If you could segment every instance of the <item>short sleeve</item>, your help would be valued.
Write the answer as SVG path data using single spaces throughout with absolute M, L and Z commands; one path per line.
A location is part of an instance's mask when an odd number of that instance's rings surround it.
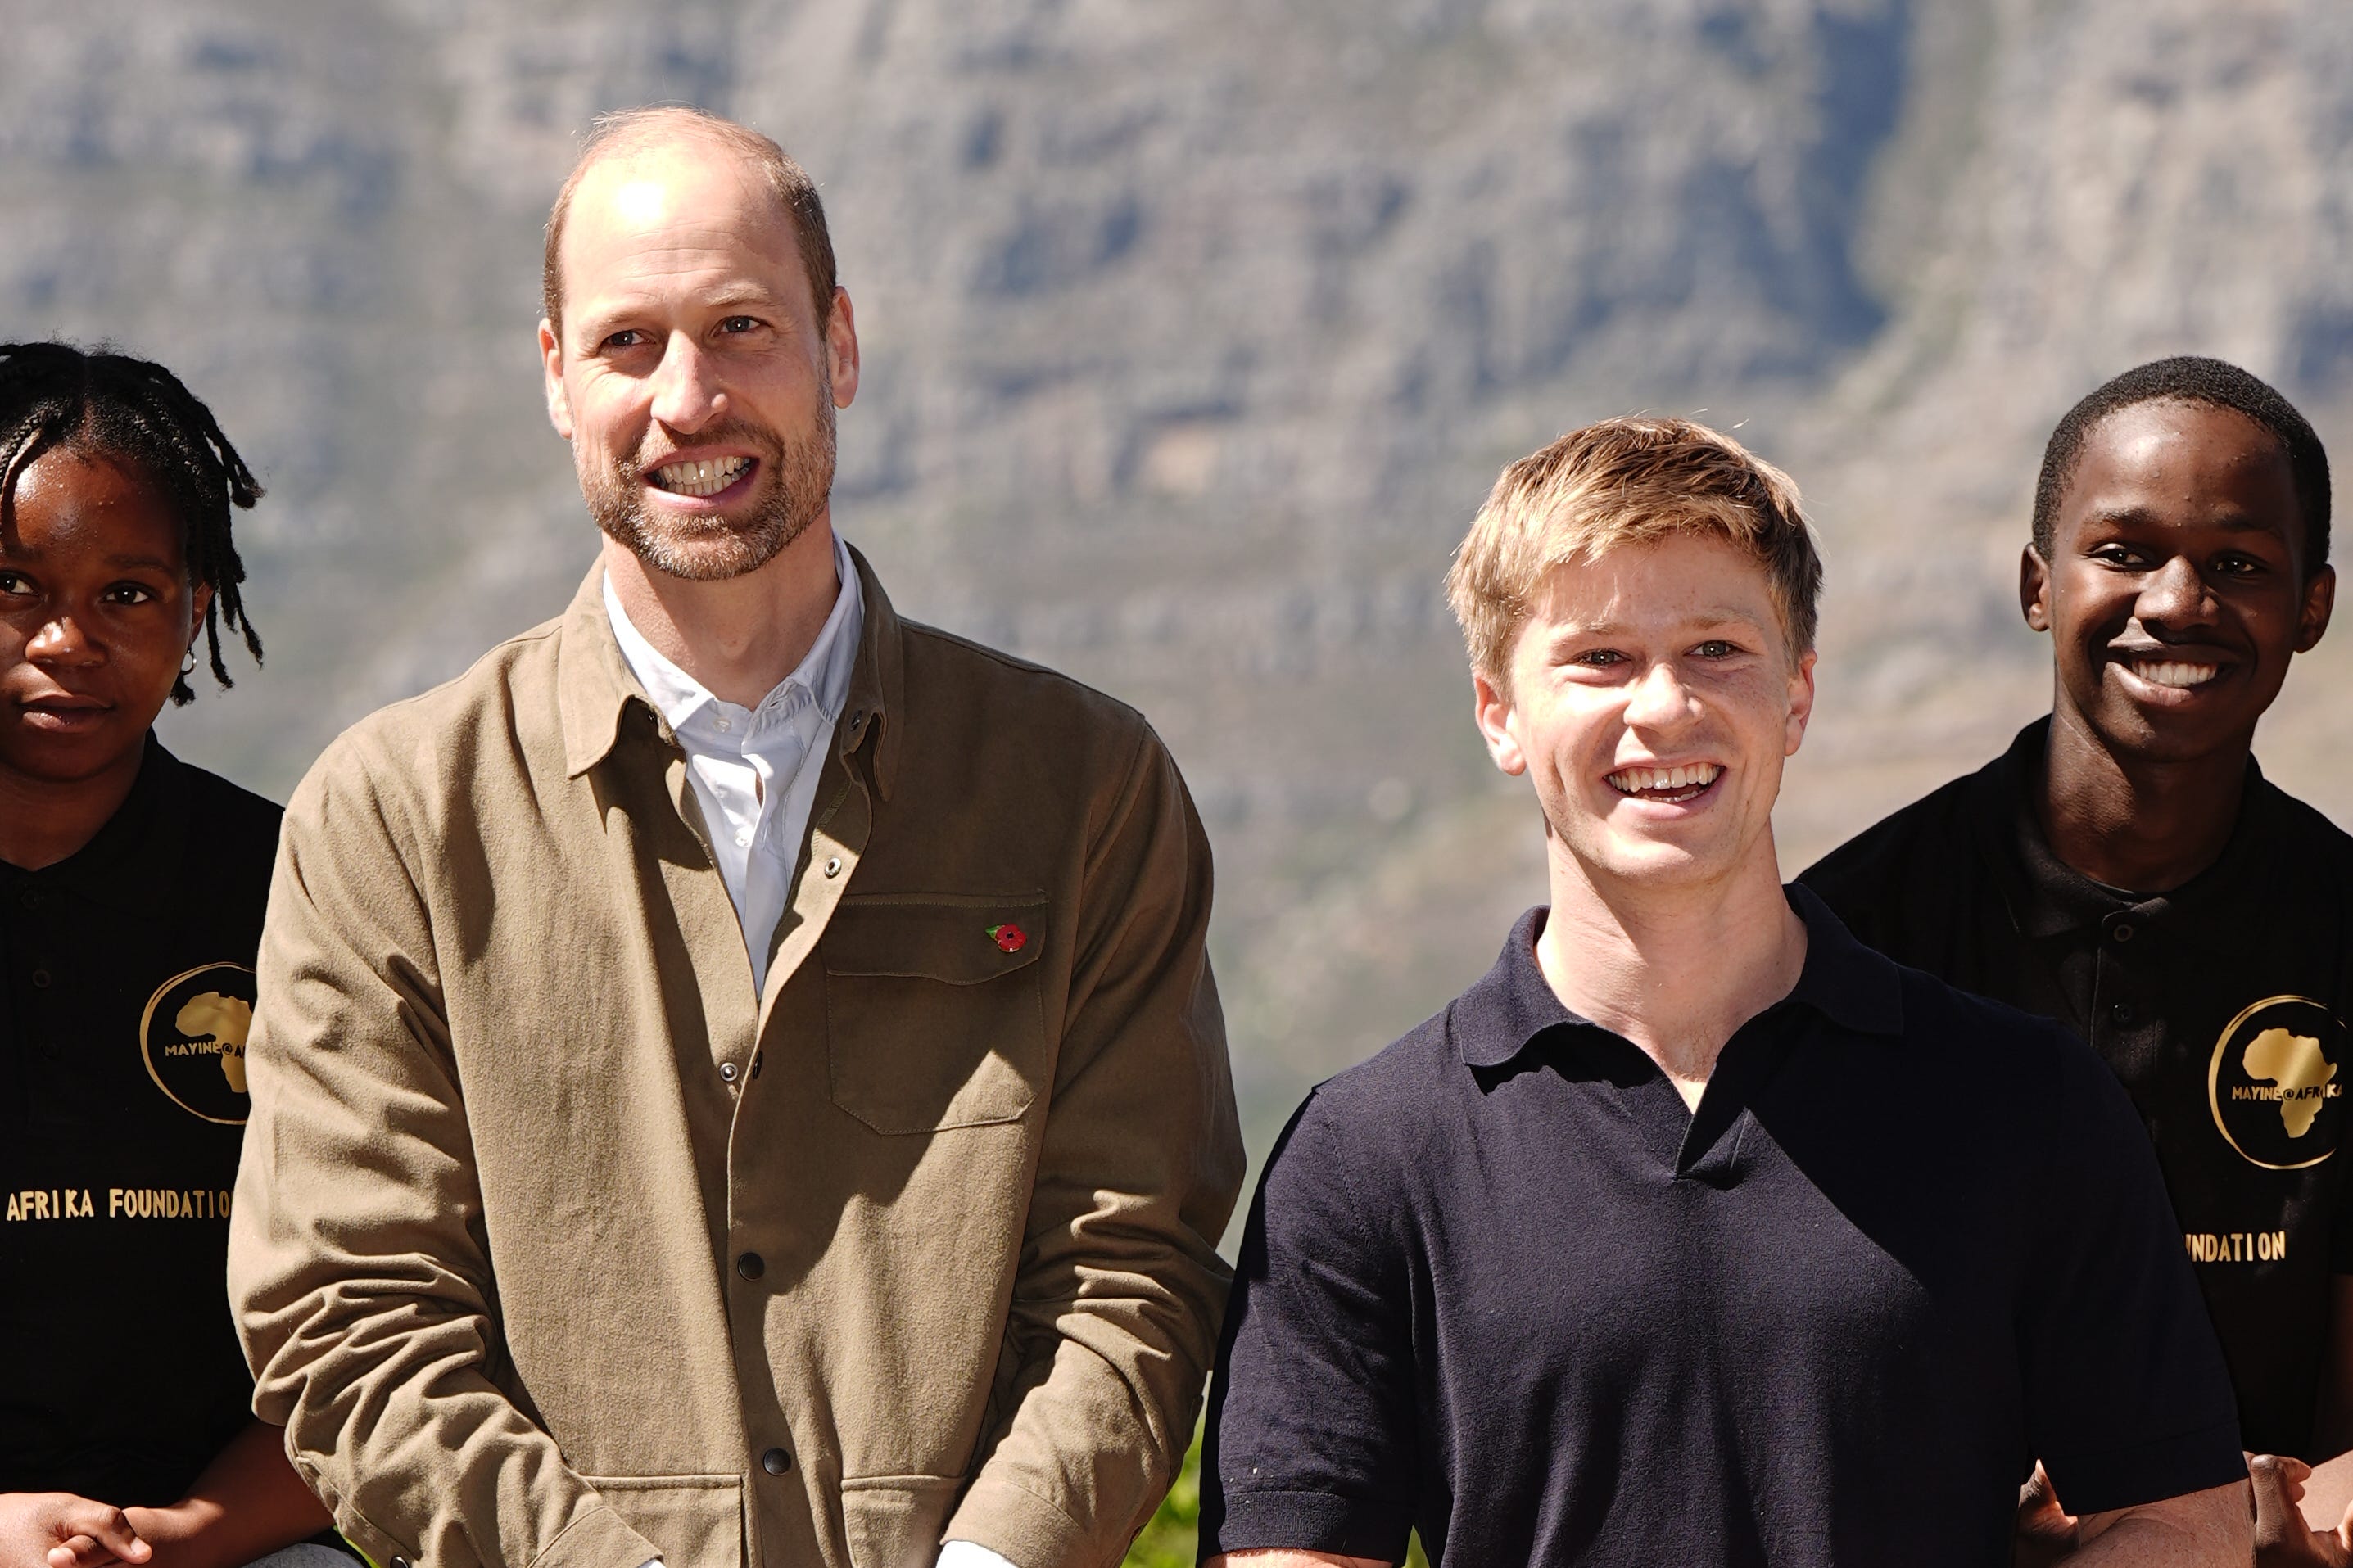
M 2019 1328 L 2029 1439 L 2063 1507 L 2076 1514 L 2105 1512 L 2225 1485 L 2244 1477 L 2232 1388 L 2147 1134 L 2120 1085 L 2087 1048 L 2065 1037 L 2057 1045 L 2049 1096 L 2048 1150 L 2024 1275 Z
M 1272 1152 L 1250 1212 L 1211 1394 L 1205 1454 L 1199 1552 L 1203 1560 L 1223 1552 L 1283 1547 L 1402 1562 L 1413 1517 L 1417 1469 L 1410 1294 L 1400 1225 L 1390 1212 L 1368 1227 L 1352 1186 L 1349 1159 L 1319 1089 L 1294 1117 Z

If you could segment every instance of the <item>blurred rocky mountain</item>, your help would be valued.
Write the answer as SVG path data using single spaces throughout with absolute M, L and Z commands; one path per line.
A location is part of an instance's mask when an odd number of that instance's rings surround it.
M 171 362 L 215 407 L 271 486 L 248 548 L 269 668 L 166 722 L 183 752 L 280 795 L 328 735 L 371 707 L 456 672 L 498 637 L 559 609 L 594 549 L 563 447 L 543 422 L 532 342 L 543 211 L 590 114 L 638 101 L 694 100 L 776 133 L 821 180 L 869 358 L 859 403 L 845 417 L 838 521 L 875 559 L 902 609 L 1074 671 L 1142 705 L 1185 763 L 1220 854 L 1217 952 L 1258 1145 L 1311 1080 L 1366 1052 L 1476 975 L 1542 879 L 1535 813 L 1486 769 L 1438 582 L 1451 548 L 1500 464 L 1589 416 L 1639 407 L 1699 413 L 1791 468 L 1812 497 L 1830 561 L 1821 710 L 1781 817 L 1788 868 L 1993 749 L 2044 700 L 2043 649 L 2018 624 L 2010 584 L 2041 439 L 2069 402 L 2109 374 L 2160 352 L 2219 352 L 2281 382 L 2343 451 L 2353 418 L 2353 11 L 2334 0 L 1301 0 L 1147 5 L 1101 0 L 384 0 L 0 1 L 0 332 L 107 338 Z M 2263 744 L 2275 776 L 2353 820 L 2343 635 L 2297 673 Z

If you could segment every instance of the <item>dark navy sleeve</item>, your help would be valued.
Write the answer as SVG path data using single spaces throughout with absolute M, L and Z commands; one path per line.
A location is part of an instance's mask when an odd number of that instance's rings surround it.
M 1320 1090 L 1304 1104 L 1273 1150 L 1250 1213 L 1211 1394 L 1205 1453 L 1199 1553 L 1203 1561 L 1221 1552 L 1281 1547 L 1402 1562 L 1413 1517 L 1416 1470 L 1415 1389 L 1409 1273 L 1393 1211 L 1367 1225 L 1347 1157 Z
M 2106 1512 L 2223 1485 L 2244 1478 L 2232 1388 L 2147 1133 L 2120 1085 L 2094 1055 L 2070 1037 L 2057 1037 L 2046 1086 L 2047 1155 L 2022 1277 L 2019 1331 L 2029 1439 L 2064 1509 L 2074 1514 Z

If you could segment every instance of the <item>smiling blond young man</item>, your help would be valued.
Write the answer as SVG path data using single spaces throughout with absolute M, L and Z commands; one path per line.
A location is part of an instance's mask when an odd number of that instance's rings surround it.
M 1518 922 L 1495 968 L 1438 1016 L 1310 1096 L 1271 1157 L 1243 1244 L 1212 1401 L 1203 1510 L 1204 1559 L 1253 1568 L 1398 1563 L 1416 1530 L 1434 1562 L 1476 1565 L 1907 1564 L 1989 1568 L 2009 1562 L 2019 1482 L 2035 1458 L 2081 1496 L 2083 1564 L 2244 1564 L 2250 1520 L 2228 1382 L 2132 1108 L 2097 1059 L 2054 1026 L 1960 994 L 1862 947 L 1814 897 L 1779 881 L 1770 812 L 1813 705 L 1817 555 L 1790 480 L 1723 436 L 1682 420 L 1617 419 L 1578 430 L 1506 469 L 1461 548 L 1449 587 L 1470 647 L 1476 722 L 1498 768 L 1530 782 L 1545 824 L 1551 901 Z
M 809 178 L 763 136 L 691 110 L 662 109 L 607 121 L 586 150 L 549 222 L 542 347 L 549 416 L 572 449 L 602 554 L 565 614 L 501 646 L 459 680 L 366 720 L 331 747 L 290 803 L 262 951 L 230 1274 L 258 1399 L 344 1534 L 384 1568 L 1086 1566 L 1114 1562 L 1159 1500 L 1192 1429 L 1228 1275 L 1215 1250 L 1241 1175 L 1222 1026 L 1207 961 L 1209 851 L 1173 762 L 1138 714 L 1069 679 L 897 617 L 871 568 L 833 531 L 834 417 L 860 387 L 857 330 Z

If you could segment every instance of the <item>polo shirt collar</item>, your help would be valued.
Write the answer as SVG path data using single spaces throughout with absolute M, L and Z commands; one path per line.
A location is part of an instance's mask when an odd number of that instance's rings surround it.
M 2249 877 L 2258 876 L 2276 837 L 2275 793 L 2250 755 L 2238 821 L 2216 862 L 2178 889 L 2147 897 L 2097 882 L 2060 859 L 2051 848 L 2035 803 L 2052 721 L 2047 716 L 2022 728 L 2006 752 L 1975 774 L 1970 807 L 1979 841 L 2015 929 L 2029 938 L 2045 938 L 2097 928 L 2120 911 L 2130 910 L 2139 918 L 2161 921 L 2178 910 L 2233 898 Z
M 1810 889 L 1794 883 L 1785 885 L 1784 893 L 1808 930 L 1808 952 L 1801 974 L 1787 1001 L 1810 1007 L 1838 1026 L 1858 1033 L 1899 1037 L 1905 1028 L 1900 967 L 1891 959 L 1861 942 Z
M 37 879 L 43 883 L 64 887 L 101 906 L 127 913 L 145 914 L 153 910 L 154 888 L 177 873 L 187 838 L 187 806 L 180 778 L 184 765 L 167 751 L 151 730 L 145 739 L 140 769 L 124 801 L 90 840 L 66 858 L 38 870 L 0 868 L 10 878 Z
M 604 600 L 605 570 L 601 559 L 592 564 L 560 621 L 556 693 L 568 777 L 577 779 L 612 754 L 632 703 L 667 740 L 671 732 L 657 704 L 625 660 Z M 902 743 L 892 716 L 904 712 L 902 625 L 863 553 L 843 542 L 862 597 L 863 621 L 835 732 L 835 748 L 846 764 L 868 746 L 868 774 L 880 795 L 890 798 Z
M 1495 965 L 1457 1001 L 1451 1026 L 1464 1062 L 1474 1068 L 1497 1068 L 1510 1062 L 1543 1035 L 1558 1028 L 1599 1028 L 1562 1004 L 1543 976 L 1534 948 L 1549 911 L 1541 905 L 1527 911 L 1516 922 Z M 1784 894 L 1807 928 L 1809 948 L 1799 981 L 1780 1005 L 1804 1005 L 1839 1026 L 1863 1034 L 1900 1036 L 1904 1025 L 1899 968 L 1891 960 L 1859 942 L 1810 889 L 1790 883 Z
M 1509 1062 L 1539 1036 L 1560 1026 L 1591 1026 L 1590 1021 L 1567 1009 L 1545 980 L 1535 956 L 1535 946 L 1549 911 L 1546 906 L 1537 906 L 1525 912 L 1514 924 L 1494 966 L 1462 994 L 1454 1006 L 1450 1023 L 1466 1064 L 1477 1068 L 1495 1068 Z

